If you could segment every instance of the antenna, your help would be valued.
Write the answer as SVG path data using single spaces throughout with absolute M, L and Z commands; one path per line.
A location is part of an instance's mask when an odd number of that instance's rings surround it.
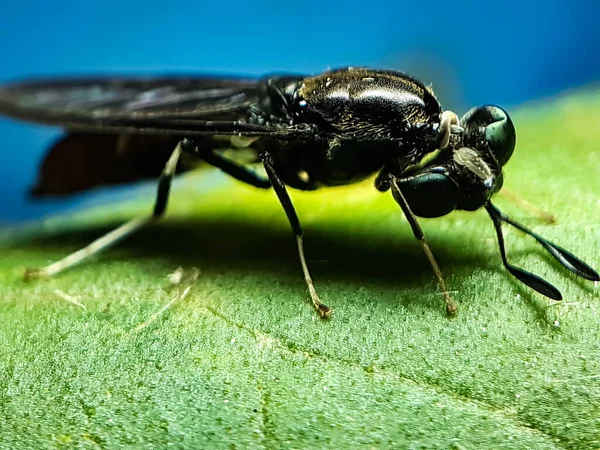
M 559 262 L 566 268 L 577 275 L 588 280 L 595 281 L 600 281 L 600 275 L 591 267 L 586 263 L 568 251 L 535 233 L 523 225 L 511 219 L 503 213 L 494 205 L 489 201 L 485 207 L 494 224 L 498 240 L 501 255 L 505 268 L 514 276 L 522 282 L 538 292 L 554 300 L 562 300 L 561 292 L 551 284 L 537 275 L 510 264 L 507 260 L 502 229 L 502 222 L 509 224 L 532 237 L 539 243 Z

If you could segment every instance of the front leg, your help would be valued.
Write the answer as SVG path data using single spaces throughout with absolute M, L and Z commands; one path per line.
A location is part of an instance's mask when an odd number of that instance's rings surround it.
M 333 309 L 322 303 L 315 289 L 305 258 L 303 244 L 303 231 L 296 212 L 288 193 L 276 170 L 273 158 L 271 154 L 265 151 L 260 154 L 260 158 L 264 166 L 272 185 L 285 212 L 296 238 L 299 256 L 304 276 L 314 307 L 322 318 L 328 318 L 331 314 Z
M 420 244 L 429 261 L 445 300 L 447 313 L 451 316 L 456 314 L 458 307 L 456 303 L 449 293 L 444 279 L 438 264 L 430 248 L 423 231 L 415 215 L 411 209 L 401 189 L 402 180 L 388 174 L 386 177 L 379 180 L 380 185 L 379 187 L 383 188 L 387 186 L 391 189 L 394 198 L 401 208 L 411 227 L 413 234 Z

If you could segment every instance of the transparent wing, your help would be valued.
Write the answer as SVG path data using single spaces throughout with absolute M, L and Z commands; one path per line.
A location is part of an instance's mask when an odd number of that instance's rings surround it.
M 284 124 L 262 125 L 248 123 L 252 108 L 257 107 L 264 93 L 263 83 L 260 79 L 167 76 L 143 78 L 107 78 L 30 80 L 0 86 L 0 113 L 22 120 L 61 126 L 71 130 L 101 132 L 194 135 L 203 134 L 282 135 L 296 135 L 306 132 Z

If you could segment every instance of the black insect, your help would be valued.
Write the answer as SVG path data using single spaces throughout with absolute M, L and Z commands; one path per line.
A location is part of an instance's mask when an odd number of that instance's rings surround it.
M 302 228 L 285 186 L 310 191 L 322 187 L 351 184 L 377 174 L 375 187 L 382 192 L 389 190 L 407 218 L 432 267 L 451 314 L 457 310 L 416 217 L 438 218 L 456 209 L 472 211 L 484 207 L 494 222 L 504 266 L 519 280 L 549 298 L 561 300 L 560 291 L 540 277 L 510 264 L 506 258 L 501 223 L 508 223 L 534 238 L 567 269 L 588 280 L 600 281 L 598 273 L 580 259 L 504 215 L 489 201 L 503 184 L 502 168 L 512 155 L 516 140 L 514 125 L 506 112 L 497 106 L 474 107 L 459 120 L 455 112 L 443 111 L 431 88 L 400 72 L 347 67 L 312 77 L 289 75 L 250 79 L 215 77 L 129 79 L 125 78 L 30 81 L 0 86 L 0 113 L 20 119 L 62 126 L 70 133 L 52 149 L 43 166 L 38 186 L 33 191 L 38 195 L 65 194 L 94 186 L 159 176 L 158 190 L 152 217 L 134 219 L 86 247 L 47 267 L 27 271 L 27 277 L 51 276 L 108 247 L 165 213 L 171 181 L 176 171 L 186 169 L 181 153 L 197 156 L 235 178 L 259 188 L 274 188 L 296 236 L 302 269 L 313 304 L 322 317 L 330 316 L 331 309 L 322 303 L 315 290 L 304 255 Z M 263 164 L 267 177 L 223 154 L 223 149 L 250 149 L 254 162 Z

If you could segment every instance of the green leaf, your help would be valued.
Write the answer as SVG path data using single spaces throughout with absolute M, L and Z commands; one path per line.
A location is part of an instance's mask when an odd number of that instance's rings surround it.
M 256 190 L 218 176 L 219 186 L 208 187 L 204 174 L 191 174 L 176 182 L 167 218 L 93 260 L 51 279 L 23 282 L 24 268 L 46 264 L 76 250 L 128 218 L 149 211 L 154 189 L 144 191 L 143 200 L 106 206 L 46 221 L 33 230 L 5 233 L 0 264 L 0 448 L 175 448 L 596 448 L 600 447 L 600 297 L 597 286 L 565 272 L 534 240 L 511 228 L 506 229 L 509 260 L 546 278 L 562 291 L 565 301 L 555 304 L 518 283 L 502 267 L 491 220 L 481 211 L 421 222 L 459 308 L 458 317 L 449 319 L 429 266 L 392 196 L 377 193 L 369 184 L 314 193 L 291 192 L 305 230 L 306 253 L 319 294 L 335 311 L 330 321 L 319 320 L 309 304 L 292 234 L 273 192 Z M 501 196 L 496 202 L 506 213 L 600 268 L 600 129 L 598 92 L 590 92 L 522 107 L 513 114 L 518 133 L 517 149 L 506 169 L 506 186 L 531 202 L 556 214 L 557 224 L 546 224 Z M 185 272 L 177 286 L 167 276 L 181 266 Z M 201 273 L 196 281 L 188 279 L 196 267 Z

